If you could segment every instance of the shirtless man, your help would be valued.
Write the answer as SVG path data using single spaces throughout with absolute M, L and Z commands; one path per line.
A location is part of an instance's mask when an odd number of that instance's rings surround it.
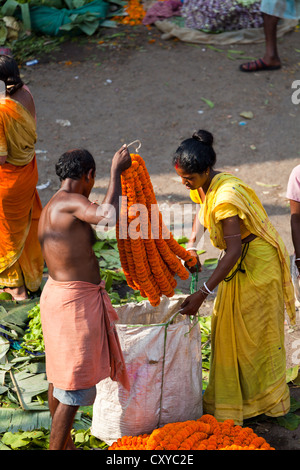
M 88 198 L 93 187 L 95 178 L 95 162 L 91 154 L 86 150 L 76 149 L 63 154 L 56 165 L 56 172 L 61 181 L 61 187 L 42 211 L 39 224 L 39 238 L 43 253 L 49 272 L 49 277 L 41 297 L 41 315 L 45 345 L 47 378 L 49 382 L 49 407 L 52 418 L 49 450 L 65 450 L 74 449 L 70 433 L 78 406 L 91 405 L 95 398 L 95 384 L 109 374 L 109 366 L 101 363 L 109 360 L 108 342 L 103 332 L 105 321 L 103 317 L 102 301 L 103 293 L 99 296 L 100 272 L 98 263 L 92 247 L 94 242 L 93 232 L 90 224 L 97 225 L 104 218 L 103 203 L 109 204 L 118 216 L 121 191 L 121 173 L 131 165 L 131 159 L 127 147 L 123 146 L 112 158 L 111 176 L 107 192 L 101 206 L 91 203 Z M 85 291 L 93 293 L 85 295 Z M 93 305 L 87 304 L 92 300 Z M 68 302 L 61 301 L 66 298 Z

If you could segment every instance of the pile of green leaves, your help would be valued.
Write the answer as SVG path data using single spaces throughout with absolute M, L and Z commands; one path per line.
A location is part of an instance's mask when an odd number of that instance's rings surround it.
M 210 366 L 211 346 L 211 315 L 206 317 L 200 317 L 199 320 L 201 335 L 202 347 L 201 345 L 202 361 L 202 372 L 203 386 L 203 390 L 205 390 L 207 386 Z

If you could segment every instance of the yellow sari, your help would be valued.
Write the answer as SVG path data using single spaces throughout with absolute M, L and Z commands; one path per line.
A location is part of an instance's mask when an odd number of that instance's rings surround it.
M 244 420 L 263 413 L 272 416 L 284 415 L 289 411 L 290 403 L 289 390 L 286 383 L 286 360 L 284 342 L 284 305 L 290 318 L 291 324 L 295 323 L 295 307 L 294 294 L 289 265 L 289 257 L 283 241 L 271 223 L 255 192 L 246 184 L 229 173 L 220 173 L 214 177 L 209 188 L 199 214 L 200 221 L 209 231 L 212 244 L 222 250 L 226 248 L 221 221 L 228 217 L 238 215 L 247 229 L 258 237 L 242 247 L 246 252 L 245 257 L 239 260 L 225 280 L 219 285 L 212 316 L 212 350 L 209 382 L 204 395 L 204 411 L 215 416 L 217 420 L 233 419 L 236 424 L 242 424 Z M 197 191 L 191 191 L 191 199 L 196 202 L 201 202 Z M 237 270 L 240 264 L 242 270 Z
M 19 103 L 9 98 L 0 101 L 0 156 L 7 156 L 6 162 L 0 166 L 0 285 L 13 288 L 25 285 L 32 292 L 37 291 L 41 283 L 44 263 L 40 245 L 38 239 L 38 223 L 42 207 L 36 187 L 38 179 L 38 172 L 34 147 L 36 140 L 36 121 L 26 108 Z

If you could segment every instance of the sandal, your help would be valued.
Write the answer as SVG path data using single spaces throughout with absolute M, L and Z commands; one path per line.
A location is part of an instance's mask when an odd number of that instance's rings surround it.
M 254 61 L 243 64 L 240 65 L 240 70 L 244 72 L 254 72 L 272 70 L 277 70 L 281 68 L 281 65 L 268 65 L 261 59 L 259 59 Z

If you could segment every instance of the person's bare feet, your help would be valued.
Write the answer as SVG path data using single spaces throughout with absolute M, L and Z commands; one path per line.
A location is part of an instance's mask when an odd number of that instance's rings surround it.
M 12 288 L 6 287 L 2 290 L 12 295 L 13 299 L 17 301 L 27 300 L 28 299 L 28 295 L 25 286 L 21 286 L 21 287 Z

